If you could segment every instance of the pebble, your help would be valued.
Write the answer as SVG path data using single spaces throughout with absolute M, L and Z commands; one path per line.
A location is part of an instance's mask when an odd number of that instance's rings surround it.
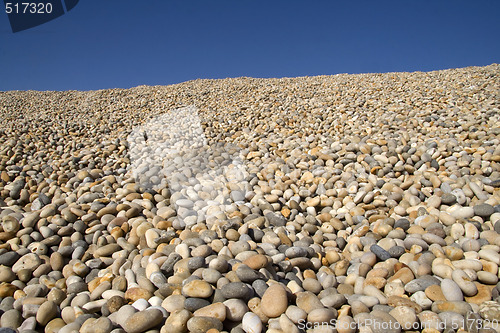
M 492 299 L 492 290 L 491 286 L 486 285 L 478 283 L 479 282 L 474 282 L 474 285 L 477 291 L 476 292 L 473 296 L 465 296 L 465 299 L 468 303 L 480 305 L 481 304 Z
M 420 327 L 423 327 L 427 329 L 432 329 L 441 332 L 443 328 L 442 327 L 442 323 L 439 317 L 439 315 L 433 312 L 429 311 L 424 311 L 420 313 L 417 316 L 420 322 Z
M 111 321 L 106 317 L 101 317 L 97 319 L 93 318 L 91 318 L 87 319 L 83 324 L 80 329 L 80 333 L 108 333 L 112 331 L 113 329 L 113 325 Z
M 457 283 L 450 279 L 443 279 L 441 283 L 441 289 L 443 294 L 446 299 L 447 300 L 451 302 L 456 301 L 463 301 L 463 294 L 461 289 Z
M 478 271 L 477 273 L 477 277 L 479 281 L 485 284 L 493 285 L 497 283 L 498 281 L 498 276 L 492 273 L 484 271 Z
M 401 327 L 398 322 L 393 316 L 386 312 L 378 310 L 373 310 L 370 314 L 371 320 L 368 325 L 374 333 L 380 333 L 384 332 L 397 333 L 401 332 Z
M 480 204 L 474 206 L 474 213 L 477 217 L 478 216 L 485 218 L 489 218 L 495 211 L 494 207 L 489 204 Z
M 304 291 L 306 292 L 301 292 L 296 295 L 297 297 L 296 302 L 297 306 L 306 312 L 306 313 L 310 313 L 312 310 L 322 308 L 324 307 L 320 300 L 319 300 L 317 296 L 310 292 Z
M 208 300 L 200 298 L 187 298 L 184 303 L 184 308 L 192 312 L 193 312 L 201 308 L 208 306 L 210 303 Z
M 313 310 L 309 313 L 307 317 L 307 321 L 311 323 L 328 323 L 333 319 L 335 319 L 337 314 L 334 310 L 326 308 L 319 308 Z
M 200 280 L 194 280 L 184 285 L 182 289 L 182 293 L 187 297 L 191 297 L 206 298 L 210 297 L 213 293 L 213 289 L 212 287 L 208 282 Z
M 465 296 L 473 296 L 477 294 L 478 290 L 476 286 L 471 280 L 469 276 L 462 270 L 461 269 L 457 269 L 452 272 L 452 278 L 455 283 L 459 286 Z
M 203 333 L 207 332 L 212 329 L 214 329 L 218 331 L 222 331 L 223 327 L 222 322 L 216 318 L 208 317 L 203 317 L 199 316 L 197 317 L 193 317 L 187 321 L 187 327 L 189 332 L 198 333 Z
M 247 333 L 258 333 L 262 332 L 263 326 L 262 322 L 258 315 L 252 312 L 246 312 L 242 319 L 242 329 Z
M 500 305 L 498 302 L 492 301 L 486 301 L 479 306 L 479 313 L 483 319 L 491 321 L 499 321 L 500 319 Z
M 464 316 L 460 314 L 453 312 L 442 312 L 438 314 L 440 320 L 446 328 L 452 328 L 463 327 L 465 322 L 464 320 Z
M 390 253 L 378 245 L 375 244 L 370 247 L 370 250 L 376 255 L 378 259 L 384 261 L 389 259 L 392 257 Z
M 59 332 L 61 328 L 65 326 L 67 324 L 60 318 L 55 318 L 53 319 L 45 325 L 45 332 L 51 333 L 55 333 Z
M 45 325 L 51 320 L 56 317 L 58 313 L 58 309 L 56 304 L 51 301 L 47 301 L 40 305 L 36 314 L 36 318 L 37 322 L 41 325 Z
M 397 320 L 403 330 L 412 330 L 412 328 L 416 328 L 418 323 L 417 314 L 416 316 L 415 310 L 409 307 L 403 306 L 397 306 L 388 313 Z
M 122 326 L 124 330 L 128 333 L 137 333 L 144 332 L 158 325 L 163 322 L 163 314 L 160 310 L 153 308 L 135 313 L 129 317 L 123 322 Z
M 266 290 L 262 298 L 261 305 L 262 312 L 268 317 L 273 318 L 279 317 L 283 313 L 286 311 L 288 304 L 288 300 L 286 292 L 284 288 L 279 284 L 273 284 Z
M 472 310 L 472 308 L 470 304 L 464 301 L 437 301 L 432 304 L 432 311 L 437 312 L 435 313 L 448 312 L 454 312 L 459 313 L 463 315 L 465 315 L 467 312 Z
M 409 281 L 404 287 L 406 291 L 412 294 L 417 292 L 419 291 L 423 291 L 428 287 L 431 285 L 435 285 L 440 284 L 440 280 L 432 276 L 425 276 L 420 278 L 419 278 Z
M 223 304 L 227 309 L 226 314 L 226 318 L 231 321 L 236 322 L 241 322 L 242 319 L 245 313 L 249 310 L 247 305 L 246 304 L 246 303 L 239 299 L 230 299 L 223 302 Z
M 302 321 L 303 321 L 307 318 L 307 314 L 305 311 L 294 305 L 292 305 L 288 307 L 286 311 L 286 315 L 293 323 L 297 324 Z
M 2 314 L 0 318 L 0 324 L 2 327 L 16 329 L 21 325 L 23 319 L 22 318 L 21 314 L 18 310 L 14 309 L 9 309 Z
M 163 331 L 165 328 L 165 332 L 183 332 L 187 331 L 188 327 L 187 325 L 188 321 L 191 317 L 191 313 L 185 309 L 174 311 L 167 317 L 165 324 L 162 329 Z
M 249 267 L 256 270 L 263 268 L 267 266 L 269 262 L 269 259 L 265 256 L 261 254 L 257 254 L 257 255 L 252 256 L 247 259 L 242 263 L 246 264 Z
M 194 312 L 193 315 L 195 316 L 199 316 L 212 317 L 218 319 L 222 322 L 226 319 L 226 315 L 227 311 L 231 311 L 226 305 L 219 302 L 218 303 L 214 303 L 207 306 L 199 309 Z
M 220 290 L 222 295 L 223 296 L 227 299 L 236 298 L 245 299 L 251 296 L 252 291 L 247 285 L 247 284 L 240 282 L 230 282 L 222 287 Z

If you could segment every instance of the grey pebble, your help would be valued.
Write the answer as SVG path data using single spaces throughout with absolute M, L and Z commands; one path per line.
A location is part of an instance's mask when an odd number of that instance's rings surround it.
M 376 255 L 378 259 L 384 261 L 389 259 L 392 257 L 390 253 L 378 245 L 377 244 L 373 244 L 370 248 L 370 251 Z

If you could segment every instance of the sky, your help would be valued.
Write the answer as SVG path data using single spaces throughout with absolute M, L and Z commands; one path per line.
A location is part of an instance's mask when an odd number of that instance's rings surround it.
M 59 18 L 30 29 L 13 33 L 5 10 L 0 13 L 0 91 L 15 90 L 92 90 L 114 88 L 129 88 L 141 85 L 168 85 L 196 79 L 213 79 L 242 76 L 259 78 L 328 75 L 343 73 L 358 73 L 427 71 L 470 66 L 483 66 L 500 62 L 500 0 L 399 0 L 395 1 L 375 0 L 363 1 L 301 0 L 81 0 L 76 7 Z

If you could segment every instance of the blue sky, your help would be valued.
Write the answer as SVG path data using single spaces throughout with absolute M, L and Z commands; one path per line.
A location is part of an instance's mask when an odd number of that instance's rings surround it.
M 271 0 L 184 1 L 158 0 L 81 0 L 75 8 L 59 18 L 34 28 L 13 34 L 4 10 L 0 15 L 0 90 L 90 90 L 110 88 L 128 88 L 140 85 L 169 85 L 199 78 L 254 77 L 286 77 L 376 72 L 411 71 L 426 71 L 469 66 L 482 66 L 500 62 L 500 0 L 452 1 L 399 0 L 395 1 Z

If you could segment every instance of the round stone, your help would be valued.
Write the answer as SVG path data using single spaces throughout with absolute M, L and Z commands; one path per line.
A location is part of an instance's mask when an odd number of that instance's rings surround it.
M 315 309 L 310 312 L 307 317 L 307 321 L 312 323 L 316 323 L 320 324 L 325 323 L 330 323 L 332 319 L 336 318 L 336 311 L 326 308 L 318 308 L 320 309 Z
M 230 299 L 223 302 L 223 304 L 227 309 L 226 314 L 226 318 L 231 321 L 236 322 L 241 322 L 242 319 L 245 313 L 249 311 L 248 307 L 245 302 L 239 299 Z
M 463 295 L 462 291 L 457 283 L 450 279 L 444 279 L 441 283 L 441 289 L 444 296 L 448 301 L 463 301 Z
M 244 299 L 248 298 L 252 295 L 251 290 L 247 285 L 247 284 L 240 282 L 232 282 L 225 285 L 220 289 L 223 296 L 227 299 L 235 298 Z
M 17 329 L 21 324 L 23 320 L 21 313 L 18 310 L 14 309 L 9 309 L 2 314 L 0 318 L 0 325 L 5 328 Z
M 247 333 L 261 333 L 263 328 L 263 325 L 261 320 L 258 315 L 252 312 L 246 312 L 242 319 L 242 329 Z
M 58 315 L 58 310 L 57 306 L 54 302 L 50 301 L 47 301 L 40 305 L 40 306 L 36 314 L 36 318 L 37 322 L 41 325 L 45 325 L 54 318 Z
M 388 313 L 395 318 L 401 326 L 402 330 L 411 330 L 417 328 L 418 321 L 417 316 L 414 309 L 406 306 L 397 306 Z
M 307 278 L 303 281 L 302 286 L 306 291 L 314 292 L 312 293 L 318 294 L 322 289 L 322 287 L 319 281 L 315 279 L 311 278 Z
M 270 318 L 275 318 L 279 316 L 285 312 L 288 306 L 288 299 L 287 294 L 283 286 L 279 284 L 272 284 L 265 292 L 262 298 L 261 304 L 261 308 L 263 313 Z
M 215 318 L 223 322 L 226 318 L 227 313 L 228 309 L 223 303 L 217 302 L 204 307 L 197 310 L 192 314 L 195 316 L 210 317 Z
M 263 268 L 268 265 L 269 261 L 269 260 L 266 256 L 261 254 L 257 254 L 246 259 L 243 263 L 247 265 L 249 267 L 256 270 Z
M 90 318 L 86 320 L 83 324 L 80 329 L 80 333 L 108 333 L 112 331 L 113 329 L 113 324 L 109 318 L 105 317 L 101 317 L 96 319 L 94 318 Z
M 113 296 L 107 300 L 107 306 L 111 314 L 119 310 L 122 306 L 126 304 L 126 300 L 122 297 L 120 296 Z
M 219 331 L 223 331 L 223 326 L 221 321 L 215 318 L 207 317 L 195 316 L 187 321 L 187 328 L 189 332 L 196 333 L 205 333 L 212 329 Z
M 163 313 L 158 309 L 153 308 L 138 312 L 134 314 L 124 321 L 122 326 L 124 330 L 128 333 L 137 333 L 144 332 L 152 328 L 157 326 L 163 322 Z
M 495 211 L 494 207 L 489 204 L 483 203 L 485 204 L 479 204 L 474 206 L 474 214 L 481 217 L 485 218 L 489 218 Z
M 183 286 L 182 291 L 183 294 L 188 297 L 202 298 L 206 298 L 210 297 L 213 293 L 213 288 L 210 284 L 205 281 L 199 280 L 194 280 L 190 282 Z
M 296 302 L 297 306 L 303 310 L 307 313 L 310 313 L 313 309 L 323 308 L 324 306 L 316 295 L 310 292 L 305 291 L 307 292 L 301 292 L 297 294 Z
M 459 286 L 465 296 L 473 296 L 477 294 L 478 290 L 476 286 L 471 280 L 469 276 L 462 270 L 461 269 L 457 269 L 452 272 L 452 278 L 455 283 Z

